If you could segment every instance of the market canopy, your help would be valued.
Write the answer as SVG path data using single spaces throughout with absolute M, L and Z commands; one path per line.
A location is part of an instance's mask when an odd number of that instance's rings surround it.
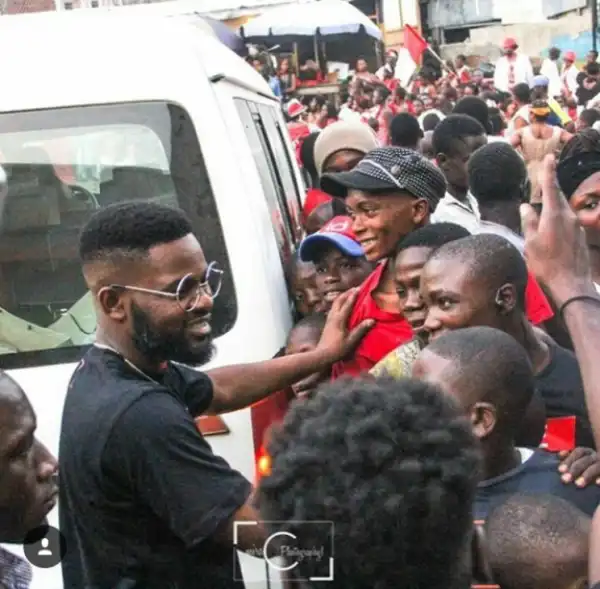
M 254 19 L 240 28 L 240 33 L 245 40 L 250 42 L 287 37 L 295 37 L 332 36 L 363 33 L 377 40 L 382 40 L 382 32 L 367 16 L 349 2 L 342 0 L 321 0 L 312 2 L 281 6 L 268 11 Z

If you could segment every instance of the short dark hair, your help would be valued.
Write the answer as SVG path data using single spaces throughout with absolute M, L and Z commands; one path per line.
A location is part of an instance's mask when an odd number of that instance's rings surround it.
M 500 330 L 484 326 L 479 326 L 460 329 L 446 333 L 432 341 L 426 348 L 428 352 L 452 362 L 450 370 L 459 377 L 461 390 L 473 402 L 489 402 L 497 408 L 498 429 L 513 437 L 519 433 L 522 420 L 533 398 L 535 387 L 535 381 L 532 367 L 525 350 L 513 337 Z
M 428 113 L 423 119 L 422 123 L 423 127 L 423 131 L 429 131 L 429 130 L 433 131 L 441 121 L 441 119 L 439 115 L 435 113 Z
M 287 337 L 288 344 L 293 333 L 298 330 L 306 328 L 307 329 L 313 329 L 320 333 L 322 332 L 326 323 L 327 317 L 326 313 L 313 313 L 300 319 L 291 329 L 288 334 L 288 339 Z
M 557 47 L 553 47 L 549 49 L 549 58 L 555 60 L 559 58 L 561 54 L 561 50 Z
M 391 145 L 401 147 L 412 148 L 416 148 L 422 136 L 422 132 L 417 119 L 412 115 L 408 113 L 401 113 L 394 116 L 390 124 L 390 131 Z
M 84 264 L 118 253 L 129 255 L 133 254 L 144 255 L 154 246 L 173 242 L 193 232 L 190 221 L 181 210 L 153 202 L 130 202 L 111 205 L 96 212 L 89 220 L 81 232 L 79 243 L 79 255 Z
M 597 75 L 600 71 L 600 64 L 596 63 L 597 62 L 592 62 L 587 65 L 587 71 L 588 75 Z
M 471 277 L 479 284 L 488 289 L 492 296 L 503 285 L 509 283 L 515 285 L 519 308 L 523 312 L 525 308 L 525 293 L 528 280 L 528 271 L 522 255 L 511 243 L 501 236 L 490 234 L 478 234 L 454 241 L 442 246 L 433 252 L 430 261 L 434 259 L 457 261 L 469 267 Z
M 268 448 L 272 466 L 271 474 L 261 480 L 258 496 L 262 517 L 269 521 L 284 522 L 283 530 L 295 534 L 304 546 L 322 546 L 323 530 L 296 523 L 302 521 L 335 521 L 335 578 L 331 587 L 349 589 L 408 587 L 434 589 L 444 589 L 462 573 L 462 561 L 472 525 L 472 507 L 480 467 L 479 454 L 469 423 L 460 415 L 457 406 L 434 387 L 416 380 L 364 379 L 341 379 L 321 388 L 313 399 L 293 406 L 279 426 L 274 428 Z M 295 570 L 305 579 L 322 573 L 316 559 L 301 560 Z
M 461 61 L 466 61 L 467 59 L 465 55 L 463 54 L 459 54 L 455 57 L 458 59 L 463 60 Z
M 523 187 L 527 180 L 527 169 L 523 159 L 513 147 L 503 142 L 492 142 L 476 150 L 469 159 L 468 165 L 469 185 L 471 192 L 480 204 L 486 204 L 500 202 L 513 202 L 522 199 Z
M 519 493 L 511 496 L 491 510 L 486 521 L 486 531 L 489 561 L 495 580 L 503 589 L 546 589 L 553 586 L 566 586 L 586 571 L 589 529 L 589 518 L 576 507 L 561 497 L 547 494 L 533 494 Z
M 595 109 L 585 109 L 580 113 L 579 117 L 589 128 L 600 119 L 600 112 Z
M 398 243 L 396 250 L 396 255 L 405 250 L 418 247 L 436 249 L 450 242 L 470 236 L 469 230 L 457 224 L 444 222 L 439 223 L 431 223 L 411 232 Z
M 522 83 L 516 85 L 513 89 L 513 93 L 518 101 L 528 105 L 531 100 L 531 89 L 528 84 Z
M 600 133 L 592 128 L 588 128 L 581 131 L 573 136 L 564 146 L 559 157 L 559 162 L 564 160 L 570 157 L 580 155 L 586 153 L 597 153 L 600 158 Z M 569 198 L 571 195 L 567 195 Z
M 487 134 L 484 128 L 478 121 L 471 117 L 466 115 L 462 115 L 452 114 L 439 123 L 434 131 L 433 138 L 433 146 L 436 154 L 442 153 L 448 155 L 453 154 L 457 143 L 462 142 L 469 137 L 476 137 Z
M 454 114 L 468 115 L 478 121 L 484 129 L 486 133 L 491 133 L 492 129 L 489 119 L 489 110 L 485 101 L 481 98 L 477 96 L 465 96 L 457 103 L 453 111 Z

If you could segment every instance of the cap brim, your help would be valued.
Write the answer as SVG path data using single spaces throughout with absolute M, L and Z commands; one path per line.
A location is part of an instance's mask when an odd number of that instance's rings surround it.
M 324 174 L 321 179 L 320 184 L 322 190 L 328 194 L 335 197 L 345 198 L 351 189 L 372 192 L 398 189 L 397 185 L 367 175 L 357 170 L 352 170 L 347 172 Z
M 324 246 L 329 246 L 333 245 L 346 255 L 352 257 L 360 257 L 364 256 L 364 252 L 360 244 L 347 236 L 336 233 L 316 233 L 304 239 L 301 244 L 299 250 L 299 254 L 302 261 L 307 262 L 313 262 L 317 259 L 319 253 Z

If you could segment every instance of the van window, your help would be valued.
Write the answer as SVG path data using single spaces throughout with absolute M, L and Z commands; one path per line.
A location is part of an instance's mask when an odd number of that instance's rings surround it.
M 0 208 L 0 368 L 11 368 L 76 361 L 95 337 L 95 318 L 92 299 L 83 282 L 78 255 L 78 236 L 83 226 L 95 211 L 110 204 L 139 200 L 153 201 L 178 207 L 187 213 L 204 248 L 207 260 L 217 260 L 225 271 L 223 287 L 212 313 L 216 337 L 231 329 L 236 319 L 237 305 L 227 252 L 215 202 L 193 124 L 187 113 L 178 106 L 161 102 L 69 108 L 0 114 L 0 160 L 6 172 L 8 185 L 4 206 Z
M 259 111 L 258 104 L 253 102 L 241 99 L 234 99 L 245 130 L 260 177 L 262 186 L 271 216 L 281 258 L 284 264 L 290 258 L 300 237 L 296 232 L 293 216 L 287 201 L 284 181 L 272 146 L 268 137 L 266 123 Z
M 302 208 L 300 187 L 298 185 L 294 171 L 290 153 L 285 143 L 284 137 L 276 110 L 272 107 L 260 105 L 259 110 L 264 125 L 268 140 L 276 160 L 289 212 L 291 216 L 291 220 L 294 236 L 297 241 L 301 239 L 303 234 L 303 229 L 301 221 L 301 208 Z M 285 132 L 287 135 L 287 128 Z

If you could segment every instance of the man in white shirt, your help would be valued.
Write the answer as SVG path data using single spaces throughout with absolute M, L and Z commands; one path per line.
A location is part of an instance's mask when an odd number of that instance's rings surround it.
M 578 87 L 577 79 L 579 72 L 579 70 L 575 64 L 576 59 L 576 55 L 574 51 L 567 51 L 564 56 L 563 61 L 563 66 L 561 74 L 561 82 L 562 90 L 565 96 L 569 96 L 574 95 Z
M 544 60 L 541 67 L 540 74 L 546 76 L 549 80 L 549 95 L 556 98 L 562 95 L 562 86 L 559 61 L 561 53 L 560 49 L 554 47 L 549 50 L 549 57 Z M 565 64 L 566 60 L 567 55 L 565 55 Z
M 451 222 L 462 226 L 471 233 L 475 233 L 479 226 L 480 216 L 477 201 L 469 191 L 467 163 L 472 153 L 487 143 L 487 136 L 485 130 L 479 121 L 467 115 L 454 114 L 441 121 L 434 131 L 433 136 L 433 145 L 438 165 L 444 174 L 447 182 L 447 191 L 444 197 L 437 206 L 431 218 L 431 222 Z
M 495 69 L 494 78 L 494 87 L 501 92 L 510 93 L 515 85 L 521 83 L 526 83 L 531 86 L 534 77 L 532 64 L 528 56 L 517 53 L 518 45 L 515 39 L 511 38 L 506 38 L 503 44 L 504 56 L 498 59 Z

